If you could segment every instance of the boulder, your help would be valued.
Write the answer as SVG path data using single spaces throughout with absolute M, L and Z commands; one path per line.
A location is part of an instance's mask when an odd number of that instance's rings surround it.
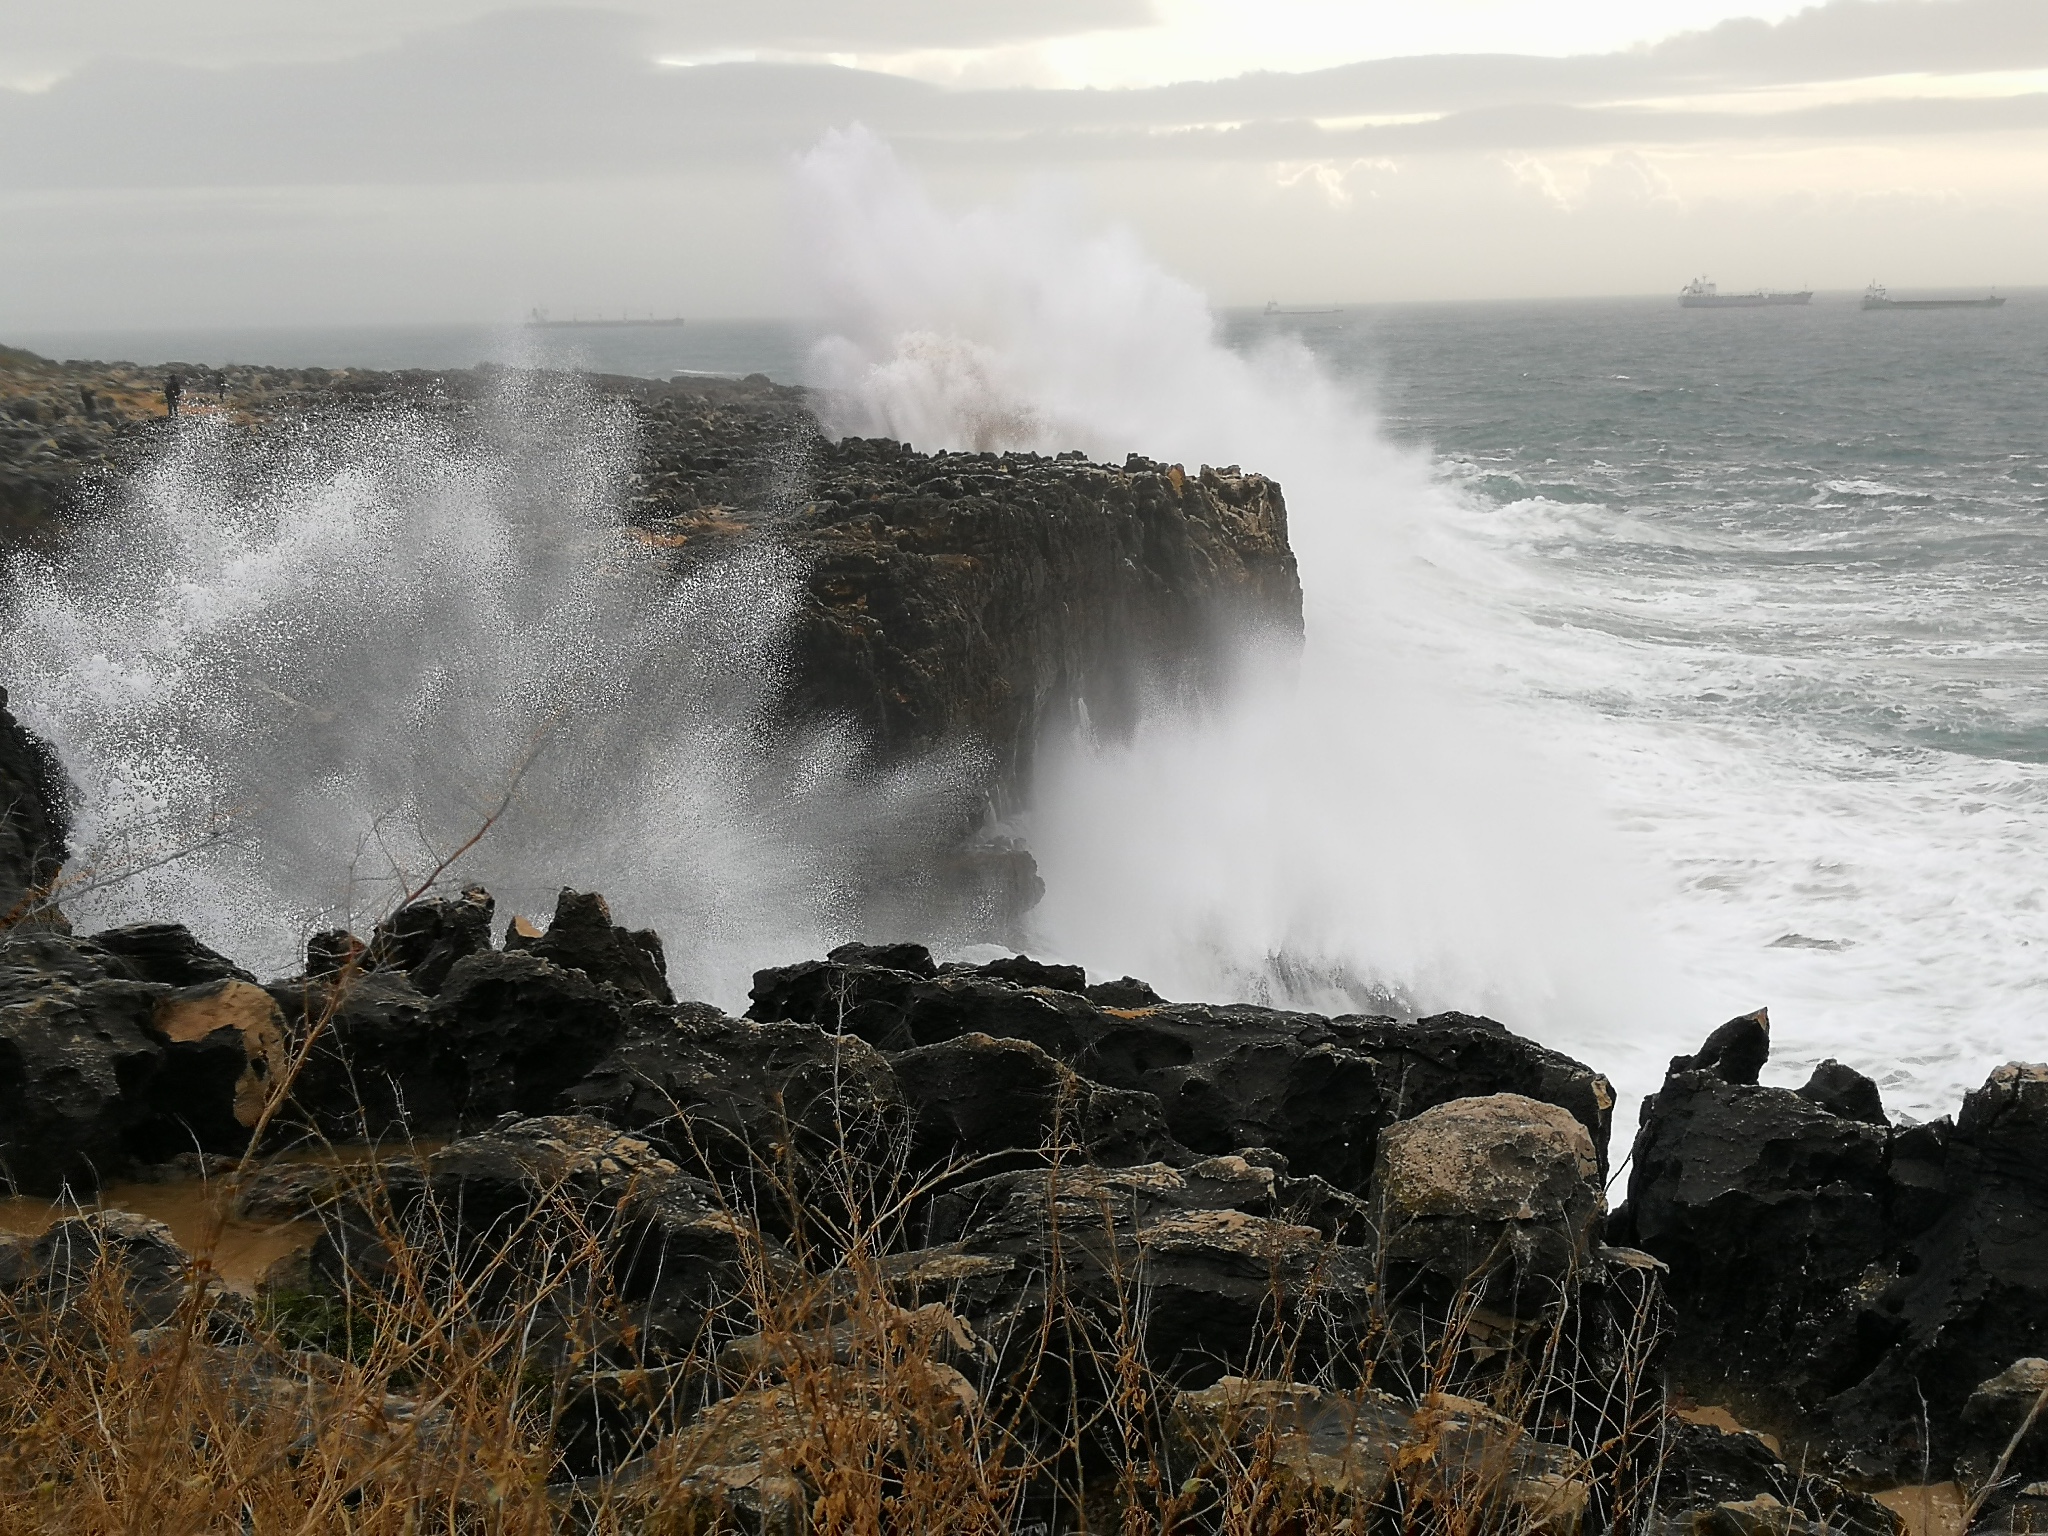
M 1338 1332 L 1367 1308 L 1375 1277 L 1369 1252 L 1336 1246 L 1316 1227 L 1286 1219 L 1270 1173 L 1236 1160 L 1236 1167 L 1200 1165 L 1185 1172 L 1158 1163 L 1110 1170 L 1081 1164 L 1000 1173 L 950 1189 L 933 1202 L 926 1227 L 932 1247 L 898 1261 L 909 1273 L 931 1275 L 937 1289 L 917 1299 L 948 1299 L 984 1339 L 1033 1341 L 1039 1337 L 1049 1275 L 1056 1275 L 1059 1294 L 1102 1348 L 1120 1326 L 1140 1326 L 1152 1368 L 1182 1385 L 1201 1385 L 1229 1369 L 1247 1369 L 1284 1331 L 1303 1366 L 1326 1356 Z M 1215 1204 L 1219 1198 L 1235 1198 L 1268 1214 Z
M 317 1033 L 291 1089 L 294 1115 L 324 1136 L 340 1139 L 375 1139 L 407 1128 L 423 1132 L 451 1129 L 457 1122 L 461 1101 L 443 1069 L 440 1032 L 428 999 L 403 971 L 344 970 L 341 966 L 267 987 L 284 1016 L 289 1047 L 295 1055 L 310 1030 Z
M 1115 980 L 1089 985 L 1083 993 L 1090 1001 L 1105 1009 L 1142 1009 L 1160 1006 L 1166 1001 L 1146 983 L 1134 977 L 1126 976 Z
M 1113 1089 L 1086 1080 L 1028 1041 L 971 1034 L 896 1054 L 890 1061 L 905 1096 L 915 1110 L 915 1158 L 927 1167 L 950 1158 L 981 1159 L 1009 1151 L 1033 1155 L 1059 1144 L 1104 1165 L 1150 1162 L 1175 1149 L 1157 1099 L 1147 1093 Z
M 84 1193 L 119 1172 L 130 1159 L 130 1135 L 152 1115 L 150 1087 L 164 1066 L 164 1048 L 151 1033 L 157 1002 L 167 989 L 133 979 L 122 962 L 93 944 L 43 929 L 17 930 L 0 940 L 0 1177 L 23 1193 L 50 1196 L 69 1186 Z
M 176 988 L 199 987 L 226 980 L 254 983 L 255 976 L 196 939 L 189 929 L 179 923 L 141 923 L 104 930 L 92 936 L 92 942 L 101 949 L 119 957 L 135 978 Z
M 231 976 L 175 990 L 158 998 L 146 1032 L 162 1046 L 162 1068 L 149 1094 L 155 1113 L 130 1141 L 136 1154 L 156 1162 L 187 1150 L 229 1154 L 242 1151 L 259 1122 L 272 1089 L 287 1068 L 286 1021 L 273 996 L 252 982 Z
M 1655 1465 L 1640 1468 L 1638 1474 L 1655 1495 L 1655 1518 L 1641 1528 L 1668 1536 L 1781 1536 L 1791 1532 L 1806 1536 L 1904 1536 L 1906 1522 L 1871 1495 L 1848 1490 L 1809 1462 L 1791 1467 L 1759 1436 L 1747 1431 L 1732 1431 L 1675 1418 L 1666 1419 L 1654 1442 Z
M 26 921 L 62 927 L 63 920 L 56 904 L 56 884 L 69 852 L 66 842 L 70 828 L 68 781 L 52 748 L 21 725 L 7 709 L 7 692 L 0 687 L 0 930 Z
M 529 1278 L 551 1271 L 557 1281 L 535 1326 L 541 1333 L 583 1313 L 579 1329 L 608 1318 L 608 1346 L 627 1348 L 634 1364 L 697 1349 L 708 1312 L 744 1294 L 748 1275 L 778 1262 L 772 1245 L 726 1208 L 714 1188 L 687 1175 L 647 1143 L 582 1115 L 506 1119 L 489 1131 L 455 1140 L 417 1169 L 387 1168 L 381 1186 L 391 1214 L 380 1222 L 353 1198 L 331 1212 L 309 1267 L 321 1284 L 338 1289 L 350 1284 L 395 1285 L 403 1268 L 442 1267 L 471 1279 L 470 1304 L 484 1324 L 517 1301 Z M 416 1251 L 407 1266 L 394 1265 L 390 1243 L 395 1229 Z
M 422 993 L 431 996 L 439 992 L 454 964 L 467 956 L 489 951 L 493 898 L 481 886 L 469 886 L 458 897 L 421 900 L 409 904 L 378 924 L 363 961 L 374 968 L 403 971 Z M 331 936 L 320 936 L 330 940 L 329 951 L 321 956 L 318 970 L 337 971 L 352 955 L 346 944 L 333 944 Z M 309 972 L 316 969 L 309 950 Z
M 1672 1361 L 1696 1390 L 1729 1381 L 1774 1411 L 1803 1414 L 1838 1465 L 1864 1480 L 1920 1480 L 1923 1467 L 1987 1470 L 1992 1396 L 1973 1398 L 2020 1360 L 2048 1355 L 2048 1067 L 2009 1063 L 1966 1099 L 1957 1120 L 1890 1131 L 1867 1078 L 1826 1067 L 1799 1092 L 1730 1081 L 1718 1071 L 1690 1066 L 1680 1057 L 1659 1093 L 1645 1103 L 1624 1223 L 1637 1244 L 1670 1265 L 1669 1293 L 1678 1319 Z
M 1756 1085 L 1769 1053 L 1770 1025 L 1768 1010 L 1760 1009 L 1753 1013 L 1735 1018 L 1712 1031 L 1698 1051 L 1689 1056 L 1674 1058 L 1669 1065 L 1668 1073 L 1693 1072 L 1709 1073 L 1727 1082 L 1745 1085 Z
M 580 971 L 594 982 L 614 990 L 622 999 L 672 1003 L 674 999 L 666 977 L 667 965 L 660 938 L 652 930 L 630 931 L 613 923 L 605 898 L 595 893 L 581 893 L 565 888 L 560 892 L 554 917 L 544 934 L 529 937 L 517 924 L 507 934 L 507 949 L 525 950 L 562 968 Z
M 306 976 L 318 978 L 332 977 L 349 968 L 366 968 L 369 948 L 362 940 L 346 929 L 318 931 L 309 937 L 306 950 Z
M 1914 1196 L 1911 1224 L 1894 1223 L 1895 1255 L 1881 1281 L 1846 1298 L 1852 1325 L 1826 1413 L 1842 1452 L 1876 1475 L 1914 1475 L 1926 1455 L 1938 1466 L 1982 1454 L 1963 1421 L 1971 1397 L 2022 1359 L 2048 1356 L 2048 1065 L 2014 1063 L 1996 1068 L 1984 1086 L 1967 1095 L 1952 1130 L 1927 1136 L 1908 1134 L 1916 1160 L 1901 1188 Z M 1938 1154 L 1939 1198 L 1928 1188 Z M 1932 1429 L 1932 1446 L 1923 1445 L 1923 1423 Z
M 1839 1116 L 1880 1126 L 1889 1126 L 1876 1082 L 1864 1074 L 1829 1057 L 1818 1064 L 1806 1083 L 1795 1091 L 1803 1098 Z
M 1042 963 L 1022 954 L 985 963 L 971 968 L 975 974 L 1025 987 L 1045 987 L 1062 991 L 1085 994 L 1087 984 L 1084 969 L 1079 966 Z
M 2013 1449 L 2004 1474 L 2030 1482 L 2048 1476 L 2048 1413 L 2036 1405 L 2048 1405 L 2048 1360 L 2026 1356 L 1977 1386 L 1965 1402 L 1961 1417 L 1962 1443 L 1958 1459 L 1971 1487 L 1984 1483 L 2009 1445 Z
M 1518 1315 L 1542 1311 L 1567 1298 L 1586 1268 L 1605 1203 L 1594 1146 L 1584 1126 L 1563 1108 L 1516 1094 L 1497 1094 L 1440 1104 L 1388 1128 L 1380 1137 L 1375 1195 L 1382 1221 L 1382 1252 L 1394 1271 L 1423 1272 L 1448 1296 L 1467 1289 L 1486 1296 L 1489 1305 Z
M 879 1051 L 858 1037 L 830 1034 L 810 1024 L 764 1024 L 731 1019 L 708 1004 L 684 1003 L 669 1011 L 645 1003 L 632 1010 L 624 1036 L 583 1078 L 564 1093 L 562 1105 L 655 1140 L 687 1168 L 748 1178 L 783 1166 L 786 1150 L 821 1168 L 840 1157 L 884 1160 L 906 1116 L 895 1073 Z
M 1281 1529 L 1349 1528 L 1380 1511 L 1399 1511 L 1407 1528 L 1509 1530 L 1543 1536 L 1577 1536 L 1592 1496 L 1592 1470 L 1568 1448 L 1544 1442 L 1484 1404 L 1441 1392 L 1414 1404 L 1373 1388 L 1345 1394 L 1297 1382 L 1227 1377 L 1201 1390 L 1176 1393 L 1173 1406 L 1174 1430 L 1191 1452 L 1202 1482 L 1234 1487 L 1259 1499 Z
M 1732 1079 L 1754 1078 L 1754 1047 L 1768 1026 L 1753 1014 L 1718 1029 L 1698 1055 L 1676 1058 L 1660 1091 L 1646 1100 L 1633 1154 L 1625 1237 L 1669 1266 L 1668 1292 L 1677 1312 L 1676 1360 L 1699 1380 L 1758 1372 L 1781 1395 L 1809 1401 L 1829 1390 L 1828 1377 L 1857 1369 L 1840 1336 L 1847 1297 L 1880 1265 L 1887 1251 L 1887 1127 L 1843 1116 L 1792 1091 Z
M 127 1211 L 109 1210 L 68 1217 L 55 1223 L 36 1240 L 31 1255 L 32 1275 L 51 1305 L 70 1308 L 80 1302 L 104 1266 L 112 1266 L 119 1274 L 123 1298 L 138 1327 L 161 1325 L 175 1315 L 192 1282 L 191 1261 L 164 1224 Z
M 509 1112 L 533 1114 L 553 1109 L 560 1095 L 583 1078 L 621 1039 L 625 1025 L 618 992 L 580 970 L 561 967 L 539 952 L 490 952 L 469 955 L 453 965 L 432 1008 L 437 1068 L 459 1116 L 474 1120 Z

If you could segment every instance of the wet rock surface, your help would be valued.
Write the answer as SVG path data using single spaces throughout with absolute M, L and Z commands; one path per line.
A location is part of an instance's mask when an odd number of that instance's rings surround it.
M 1924 1468 L 1983 1476 L 1997 1455 L 1993 1383 L 2048 1347 L 2048 1067 L 2009 1063 L 1967 1097 L 1956 1120 L 1899 1128 L 1886 1123 L 1870 1079 L 1828 1062 L 1798 1091 L 1754 1084 L 1757 1061 L 1743 1061 L 1734 1081 L 1679 1057 L 1660 1092 L 1645 1103 L 1620 1231 L 1669 1265 L 1676 1367 L 1791 1423 L 1844 1477 L 1868 1486 L 1923 1479 Z M 1758 1038 L 1746 1020 L 1740 1038 Z
M 155 1114 L 153 1091 L 163 1063 L 163 1049 L 149 1032 L 157 1001 L 168 989 L 139 981 L 117 957 L 86 941 L 31 929 L 0 936 L 0 1165 L 9 1184 L 29 1193 L 51 1195 L 70 1183 L 88 1191 L 129 1162 L 129 1136 Z

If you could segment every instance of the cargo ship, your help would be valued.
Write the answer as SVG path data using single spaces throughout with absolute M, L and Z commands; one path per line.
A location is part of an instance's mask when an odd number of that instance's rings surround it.
M 1865 310 L 1912 310 L 1998 308 L 2006 302 L 2005 297 L 1993 295 L 1975 298 L 1893 299 L 1882 284 L 1873 281 L 1866 290 L 1860 307 Z
M 1721 294 L 1716 284 L 1703 278 L 1696 278 L 1680 291 L 1679 302 L 1683 308 L 1705 308 L 1759 307 L 1808 304 L 1812 296 L 1812 290 L 1790 291 L 1771 291 L 1759 290 L 1736 294 Z

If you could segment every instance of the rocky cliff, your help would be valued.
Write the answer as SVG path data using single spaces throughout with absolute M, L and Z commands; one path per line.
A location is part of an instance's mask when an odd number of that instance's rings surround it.
M 633 445 L 622 515 L 681 570 L 747 540 L 775 539 L 796 553 L 807 574 L 788 675 L 791 712 L 855 721 L 884 761 L 941 746 L 972 744 L 988 756 L 990 793 L 1000 802 L 1018 790 L 1032 747 L 1049 724 L 1085 713 L 1093 728 L 1115 732 L 1131 721 L 1146 691 L 1206 688 L 1250 633 L 1299 637 L 1300 592 L 1280 488 L 1255 472 L 1153 463 L 1091 464 L 1078 455 L 923 454 L 891 441 L 823 438 L 801 390 L 750 380 L 532 376 L 513 381 L 528 389 L 576 388 L 626 413 Z M 248 434 L 279 432 L 309 418 L 402 409 L 463 422 L 503 395 L 512 376 L 499 368 L 400 373 L 47 362 L 22 352 L 0 352 L 0 508 L 23 537 L 56 537 L 169 438 L 161 387 L 168 372 L 183 376 L 186 422 L 221 417 Z

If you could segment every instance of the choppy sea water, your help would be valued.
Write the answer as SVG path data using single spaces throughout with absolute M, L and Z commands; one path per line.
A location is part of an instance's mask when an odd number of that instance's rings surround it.
M 1594 794 L 1620 827 L 1666 961 L 1682 976 L 1687 1020 L 1770 1005 L 1778 1037 L 1772 1079 L 1796 1082 L 1820 1056 L 1836 1055 L 1876 1074 L 1895 1113 L 1942 1114 L 1997 1061 L 2048 1053 L 2048 391 L 2048 294 L 2017 294 L 2003 310 L 1865 314 L 1844 296 L 1784 310 L 1684 312 L 1671 299 L 1360 308 L 1329 316 L 1226 316 L 1225 340 L 1249 349 L 1278 332 L 1297 336 L 1333 374 L 1377 400 L 1383 430 L 1428 455 L 1441 490 L 1420 545 L 1446 596 L 1435 644 L 1454 653 L 1461 683 L 1589 764 Z M 517 332 L 475 327 L 18 338 L 54 355 L 335 366 L 464 366 L 482 360 L 568 364 L 652 377 L 697 371 L 795 376 L 804 342 L 786 326 L 732 322 L 666 331 Z M 1685 1046 L 1672 1017 L 1644 1021 L 1646 1056 Z
M 1429 548 L 1476 602 L 1467 676 L 1575 741 L 1598 765 L 1601 793 L 1662 895 L 1654 921 L 1700 996 L 1772 1007 L 1779 1081 L 1832 1054 L 1876 1074 L 1895 1113 L 1943 1114 L 1999 1060 L 2048 1054 L 2048 311 L 2038 293 L 1994 311 L 1865 313 L 1844 298 L 1799 309 L 1698 312 L 1649 301 L 1390 308 L 1328 317 L 1237 320 L 1240 340 L 1277 324 L 1295 330 L 1338 371 L 1373 381 L 1389 431 L 1430 449 L 1455 511 Z

